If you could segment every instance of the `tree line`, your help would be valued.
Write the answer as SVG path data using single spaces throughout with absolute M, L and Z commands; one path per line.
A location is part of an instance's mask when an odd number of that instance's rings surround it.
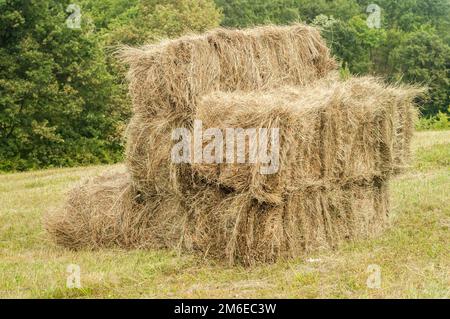
M 341 72 L 380 75 L 392 82 L 420 83 L 430 88 L 428 95 L 421 101 L 423 118 L 447 118 L 450 102 L 449 76 L 450 54 L 450 4 L 448 0 L 378 0 L 380 27 L 368 27 L 367 19 L 373 12 L 367 10 L 373 0 L 109 0 L 41 0 L 37 1 L 19 0 L 0 0 L 0 171 L 21 170 L 40 168 L 116 162 L 122 160 L 123 142 L 123 131 L 130 114 L 130 104 L 124 77 L 125 68 L 111 54 L 118 45 L 139 45 L 181 35 L 188 32 L 201 32 L 221 25 L 227 27 L 246 27 L 270 23 L 281 24 L 304 22 L 318 26 L 341 65 Z

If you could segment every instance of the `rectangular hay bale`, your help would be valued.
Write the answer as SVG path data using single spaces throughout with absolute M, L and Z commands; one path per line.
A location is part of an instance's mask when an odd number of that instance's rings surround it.
M 130 66 L 128 76 L 134 112 L 143 116 L 152 116 L 160 110 L 173 111 L 188 117 L 194 113 L 199 97 L 217 90 L 230 91 L 240 90 L 247 91 L 277 87 L 283 85 L 304 85 L 324 76 L 330 71 L 336 68 L 336 64 L 319 32 L 316 28 L 300 24 L 290 26 L 266 26 L 242 30 L 215 29 L 202 35 L 185 36 L 175 40 L 170 40 L 154 45 L 150 45 L 139 48 L 125 48 L 120 53 L 122 60 Z
M 375 79 L 367 78 L 356 78 L 345 81 L 337 81 L 330 79 L 321 80 L 312 85 L 303 87 L 282 87 L 272 91 L 240 92 L 227 93 L 219 92 L 206 96 L 200 101 L 195 118 L 202 121 L 204 128 L 220 128 L 223 132 L 228 128 L 265 128 L 269 129 L 278 128 L 280 133 L 279 172 L 267 176 L 260 173 L 261 164 L 251 164 L 227 163 L 225 156 L 221 163 L 192 163 L 193 170 L 210 181 L 229 187 L 239 192 L 249 191 L 257 200 L 274 204 L 281 204 L 284 196 L 293 190 L 317 183 L 343 184 L 355 180 L 370 180 L 376 177 L 387 179 L 391 171 L 393 160 L 392 156 L 394 139 L 394 131 L 392 119 L 396 106 L 391 99 L 390 90 Z M 224 149 L 228 148 L 225 141 Z
M 200 252 L 205 256 L 227 261 L 231 264 L 251 265 L 263 262 L 273 262 L 281 258 L 294 258 L 318 249 L 336 248 L 344 241 L 375 237 L 384 229 L 388 220 L 388 198 L 387 183 L 378 180 L 361 184 L 350 184 L 340 188 L 332 185 L 309 187 L 291 193 L 282 205 L 270 205 L 256 202 L 248 193 L 231 193 L 225 196 L 217 189 L 209 187 L 207 192 L 194 192 L 186 197 L 190 210 L 185 237 L 190 239 L 189 248 Z

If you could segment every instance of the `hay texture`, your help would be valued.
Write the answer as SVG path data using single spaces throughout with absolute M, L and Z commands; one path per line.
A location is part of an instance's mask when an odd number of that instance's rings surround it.
M 139 203 L 138 194 L 133 191 L 128 173 L 123 169 L 115 170 L 96 177 L 87 179 L 73 189 L 67 194 L 67 199 L 63 206 L 49 213 L 44 221 L 46 228 L 56 243 L 73 249 L 86 248 L 109 247 L 130 242 L 137 230 L 135 226 L 145 224 L 146 218 L 142 218 L 145 211 L 145 205 Z
M 226 261 L 231 264 L 253 265 L 257 263 L 273 262 L 281 258 L 292 258 L 319 249 L 336 248 L 342 241 L 374 237 L 386 226 L 388 211 L 388 199 L 387 184 L 374 182 L 363 185 L 348 185 L 344 187 L 333 187 L 317 186 L 291 192 L 280 205 L 272 205 L 258 202 L 248 193 L 227 193 L 216 186 L 209 186 L 206 191 L 192 193 L 187 195 L 190 210 L 186 233 L 192 242 L 184 247 L 200 252 L 204 256 Z
M 45 216 L 44 224 L 51 237 L 58 244 L 75 250 L 82 249 L 94 249 L 111 247 L 134 248 L 159 248 L 170 247 L 175 248 L 183 230 L 183 226 L 180 221 L 183 217 L 179 199 L 171 194 L 159 194 L 154 196 L 149 200 L 144 201 L 141 194 L 135 190 L 126 167 L 121 167 L 95 177 L 86 179 L 70 191 L 64 204 L 59 208 L 51 211 Z
M 285 85 L 304 85 L 324 76 L 337 67 L 318 31 L 314 28 L 303 25 L 295 25 L 288 27 L 269 26 L 245 30 L 232 30 L 218 29 L 202 35 L 188 36 L 179 39 L 165 41 L 157 45 L 145 46 L 139 49 L 133 48 L 124 49 L 121 53 L 122 60 L 130 66 L 128 77 L 135 116 L 128 130 L 127 139 L 127 159 L 133 180 L 142 191 L 146 193 L 156 185 L 160 185 L 158 176 L 153 175 L 155 164 L 166 172 L 171 172 L 172 180 L 165 179 L 165 183 L 176 185 L 177 181 L 173 179 L 176 168 L 168 166 L 168 153 L 164 151 L 148 156 L 150 148 L 167 149 L 166 139 L 172 129 L 178 127 L 190 127 L 194 118 L 199 100 L 205 95 L 218 90 L 226 92 L 271 89 Z
M 390 88 L 374 78 L 355 78 L 345 81 L 337 81 L 333 78 L 316 81 L 313 85 L 302 87 L 281 87 L 275 90 L 231 93 L 217 92 L 204 97 L 197 108 L 196 119 L 202 120 L 205 129 L 219 127 L 223 132 L 227 128 L 280 128 L 280 166 L 277 174 L 265 175 L 260 173 L 261 164 L 228 164 L 224 153 L 223 164 L 193 164 L 194 171 L 212 182 L 227 186 L 238 192 L 249 191 L 255 199 L 273 204 L 280 204 L 285 196 L 293 190 L 319 184 L 346 184 L 363 180 L 388 179 L 394 164 L 394 141 L 396 140 L 393 119 L 397 114 L 396 100 L 391 91 L 403 94 L 406 88 Z
M 260 262 L 273 262 L 280 258 L 292 258 L 316 249 L 333 248 L 345 240 L 368 238 L 380 233 L 387 219 L 388 205 L 387 185 L 376 181 L 359 185 L 345 185 L 341 187 L 318 185 L 291 192 L 282 205 L 269 205 L 257 202 L 249 193 L 230 193 L 215 185 L 210 185 L 200 180 L 196 181 L 182 198 L 172 194 L 159 194 L 143 202 L 138 192 L 134 191 L 128 174 L 122 169 L 86 180 L 69 192 L 68 198 L 62 207 L 47 214 L 45 221 L 46 229 L 57 244 L 74 250 L 119 247 L 128 249 L 137 248 L 166 248 L 198 253 L 203 257 L 224 260 L 230 264 L 253 265 Z
M 134 114 L 127 129 L 126 168 L 88 180 L 71 191 L 62 208 L 47 216 L 46 227 L 56 243 L 73 249 L 117 246 L 127 248 L 167 248 L 198 253 L 202 256 L 247 265 L 295 257 L 316 249 L 337 247 L 342 241 L 373 237 L 387 226 L 389 212 L 388 185 L 390 176 L 407 165 L 414 115 L 413 99 L 418 93 L 417 88 L 385 85 L 379 78 L 359 77 L 342 80 L 335 73 L 336 64 L 316 29 L 301 24 L 288 27 L 269 26 L 245 30 L 215 30 L 203 35 L 188 36 L 137 49 L 128 48 L 121 51 L 121 58 L 131 67 L 128 75 Z M 266 163 L 228 163 L 225 151 L 221 161 L 210 163 L 190 161 L 182 164 L 172 163 L 173 129 L 184 128 L 191 131 L 200 119 L 204 131 L 212 127 L 220 130 L 256 128 L 279 129 L 279 168 L 274 174 L 260 174 Z M 251 156 L 248 144 L 245 148 L 246 159 Z M 204 147 L 216 137 L 203 140 Z M 224 148 L 232 141 L 225 139 Z M 277 144 L 271 140 L 269 148 Z

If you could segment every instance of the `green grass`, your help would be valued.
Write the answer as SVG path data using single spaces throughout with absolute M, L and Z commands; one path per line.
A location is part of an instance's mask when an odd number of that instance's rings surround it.
M 415 160 L 410 170 L 391 182 L 392 225 L 382 236 L 376 239 L 345 244 L 336 251 L 326 251 L 292 261 L 247 269 L 239 267 L 233 267 L 187 255 L 178 256 L 171 251 L 132 251 L 114 250 L 71 252 L 56 246 L 48 240 L 41 221 L 44 211 L 55 207 L 63 201 L 65 192 L 82 178 L 104 171 L 111 166 L 45 170 L 36 172 L 0 175 L 0 297 L 39 298 L 127 298 L 131 297 L 160 298 L 188 297 L 193 298 L 275 297 L 286 298 L 388 298 L 450 298 L 450 131 L 417 133 L 414 143 Z M 66 289 L 67 267 L 70 263 L 81 266 L 81 289 Z M 368 276 L 367 267 L 373 263 L 381 267 L 381 289 L 369 289 L 366 284 Z

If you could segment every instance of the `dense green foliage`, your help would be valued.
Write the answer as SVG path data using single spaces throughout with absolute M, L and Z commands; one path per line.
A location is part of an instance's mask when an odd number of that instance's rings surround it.
M 120 138 L 116 129 L 120 122 L 120 106 L 116 102 L 112 76 L 107 72 L 104 53 L 96 38 L 83 27 L 79 29 L 70 29 L 65 25 L 67 1 L 8 1 L 1 6 L 0 23 L 2 27 L 0 34 L 0 169 L 4 170 L 67 165 L 97 162 L 108 162 L 116 160 L 121 149 Z
M 432 116 L 428 117 L 424 116 L 419 118 L 417 123 L 416 124 L 416 129 L 420 131 L 429 130 L 449 130 L 450 128 L 450 106 L 447 113 L 441 112 L 439 112 L 436 116 Z
M 201 32 L 216 26 L 241 27 L 271 23 L 284 24 L 301 21 L 319 26 L 333 51 L 342 64 L 342 74 L 378 74 L 390 80 L 427 85 L 431 89 L 423 101 L 423 118 L 419 124 L 420 128 L 440 128 L 448 124 L 450 86 L 449 79 L 450 53 L 450 4 L 448 0 L 376 0 L 381 9 L 381 28 L 369 28 L 366 23 L 367 15 L 366 8 L 373 0 L 116 0 L 0 0 L 0 170 L 24 170 L 33 168 L 114 162 L 120 160 L 123 148 L 122 134 L 130 112 L 124 77 L 124 67 L 114 59 L 113 52 L 121 44 L 135 45 L 152 42 L 190 32 Z M 71 2 L 81 7 L 81 28 L 69 28 L 66 21 L 73 12 L 67 9 Z
M 69 28 L 65 21 L 73 11 L 67 13 L 70 0 L 2 0 L 0 7 L 0 170 L 23 170 L 34 168 L 115 162 L 121 159 L 123 150 L 122 134 L 130 109 L 123 77 L 123 68 L 113 59 L 111 45 L 132 44 L 155 41 L 160 38 L 176 36 L 189 31 L 200 31 L 217 26 L 222 16 L 211 0 L 179 0 L 160 1 L 150 0 L 128 0 L 80 1 L 81 13 L 80 28 Z
M 214 27 L 218 26 L 222 16 L 212 0 L 104 0 L 100 1 L 90 0 L 81 0 L 82 6 L 88 13 L 98 30 L 102 40 L 109 45 L 114 44 L 127 44 L 134 45 L 152 42 L 165 38 L 175 37 L 188 32 L 201 32 Z
M 243 27 L 272 22 L 282 24 L 300 21 L 314 24 L 321 27 L 324 36 L 344 68 L 355 74 L 376 74 L 394 82 L 400 81 L 428 86 L 430 90 L 423 102 L 422 113 L 428 117 L 447 112 L 450 102 L 450 18 L 450 0 L 337 0 L 333 1 L 323 0 L 216 0 L 217 4 L 224 9 L 223 26 Z M 375 2 L 381 9 L 381 28 L 369 28 L 366 22 L 368 16 L 367 6 Z

